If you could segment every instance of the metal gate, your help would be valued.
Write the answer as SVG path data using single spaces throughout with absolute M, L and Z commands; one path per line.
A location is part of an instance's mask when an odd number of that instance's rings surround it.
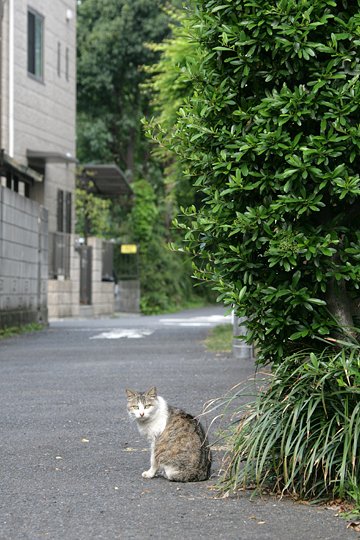
M 115 302 L 115 310 L 121 312 L 139 312 L 140 308 L 140 290 L 139 267 L 139 252 L 137 244 L 121 244 L 115 252 L 115 268 L 117 280 Z
M 92 246 L 82 245 L 79 247 L 80 259 L 80 305 L 91 305 L 92 301 Z
M 139 250 L 137 244 L 120 244 L 119 248 L 116 254 L 115 261 L 117 278 L 120 280 L 133 280 L 139 278 Z

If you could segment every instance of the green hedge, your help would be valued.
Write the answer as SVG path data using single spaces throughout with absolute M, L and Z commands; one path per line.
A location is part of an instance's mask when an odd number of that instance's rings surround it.
M 357 311 L 357 302 L 360 273 L 359 259 L 360 187 L 358 156 L 360 146 L 359 107 L 360 102 L 359 63 L 360 25 L 359 3 L 328 0 L 310 1 L 196 0 L 187 23 L 195 57 L 200 61 L 195 73 L 193 61 L 187 70 L 192 83 L 191 95 L 180 109 L 176 125 L 169 129 L 166 123 L 153 128 L 153 136 L 180 159 L 203 198 L 200 207 L 187 208 L 177 225 L 184 230 L 188 250 L 197 257 L 198 277 L 210 281 L 219 292 L 219 300 L 235 306 L 238 315 L 248 317 L 249 339 L 257 343 L 260 361 L 280 361 L 283 355 L 313 343 L 314 335 L 330 336 L 340 325 L 345 333 L 351 333 Z

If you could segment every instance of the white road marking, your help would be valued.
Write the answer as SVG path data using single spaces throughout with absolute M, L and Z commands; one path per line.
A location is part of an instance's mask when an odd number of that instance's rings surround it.
M 182 317 L 172 317 L 159 319 L 157 328 L 150 329 L 148 328 L 120 328 L 104 331 L 95 335 L 90 337 L 91 340 L 96 339 L 121 339 L 125 338 L 130 339 L 140 339 L 148 336 L 154 333 L 161 326 L 192 327 L 212 327 L 220 324 L 231 323 L 232 319 L 231 315 L 226 316 L 222 315 L 212 315 L 208 316 Z M 85 329 L 88 331 L 91 329 Z
M 210 316 L 203 316 L 184 318 L 175 318 L 161 319 L 160 322 L 166 326 L 172 326 L 195 327 L 193 326 L 202 327 L 208 327 L 220 324 L 232 323 L 232 315 L 225 316 L 221 315 L 212 315 Z
M 117 329 L 110 331 L 106 332 L 90 337 L 90 339 L 119 339 L 123 338 L 134 339 L 139 339 L 152 334 L 155 330 L 143 329 Z

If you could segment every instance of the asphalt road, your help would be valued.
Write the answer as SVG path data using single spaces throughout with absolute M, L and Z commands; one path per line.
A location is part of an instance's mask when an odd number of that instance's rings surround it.
M 252 375 L 254 368 L 250 363 L 243 364 L 229 356 L 206 352 L 203 342 L 211 326 L 222 321 L 223 310 L 214 308 L 159 317 L 121 316 L 109 319 L 53 321 L 47 330 L 0 341 L 0 540 L 37 539 L 67 540 L 104 539 L 152 539 L 325 540 L 354 539 L 358 537 L 334 511 L 270 497 L 252 499 L 249 493 L 235 498 L 219 499 L 212 488 L 215 478 L 203 483 L 175 484 L 158 477 L 148 481 L 140 476 L 150 462 L 147 444 L 127 417 L 124 387 L 142 390 L 156 385 L 160 394 L 171 403 L 195 414 L 201 411 L 204 402 L 225 393 L 233 384 Z M 214 474 L 220 464 L 215 458 Z

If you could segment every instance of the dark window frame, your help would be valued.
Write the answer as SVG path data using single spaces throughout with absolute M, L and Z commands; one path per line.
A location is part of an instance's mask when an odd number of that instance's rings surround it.
M 70 57 L 69 47 L 66 47 L 65 56 L 65 75 L 66 81 L 69 81 L 70 63 L 70 60 L 69 55 Z
M 58 42 L 57 45 L 57 73 L 58 77 L 61 77 L 61 42 Z
M 28 7 L 27 12 L 27 71 L 29 76 L 42 83 L 44 79 L 44 25 L 45 17 L 32 8 Z
M 58 189 L 57 194 L 57 232 L 68 233 L 70 234 L 72 231 L 72 192 Z
M 57 193 L 57 232 L 64 232 L 64 191 L 58 188 Z

